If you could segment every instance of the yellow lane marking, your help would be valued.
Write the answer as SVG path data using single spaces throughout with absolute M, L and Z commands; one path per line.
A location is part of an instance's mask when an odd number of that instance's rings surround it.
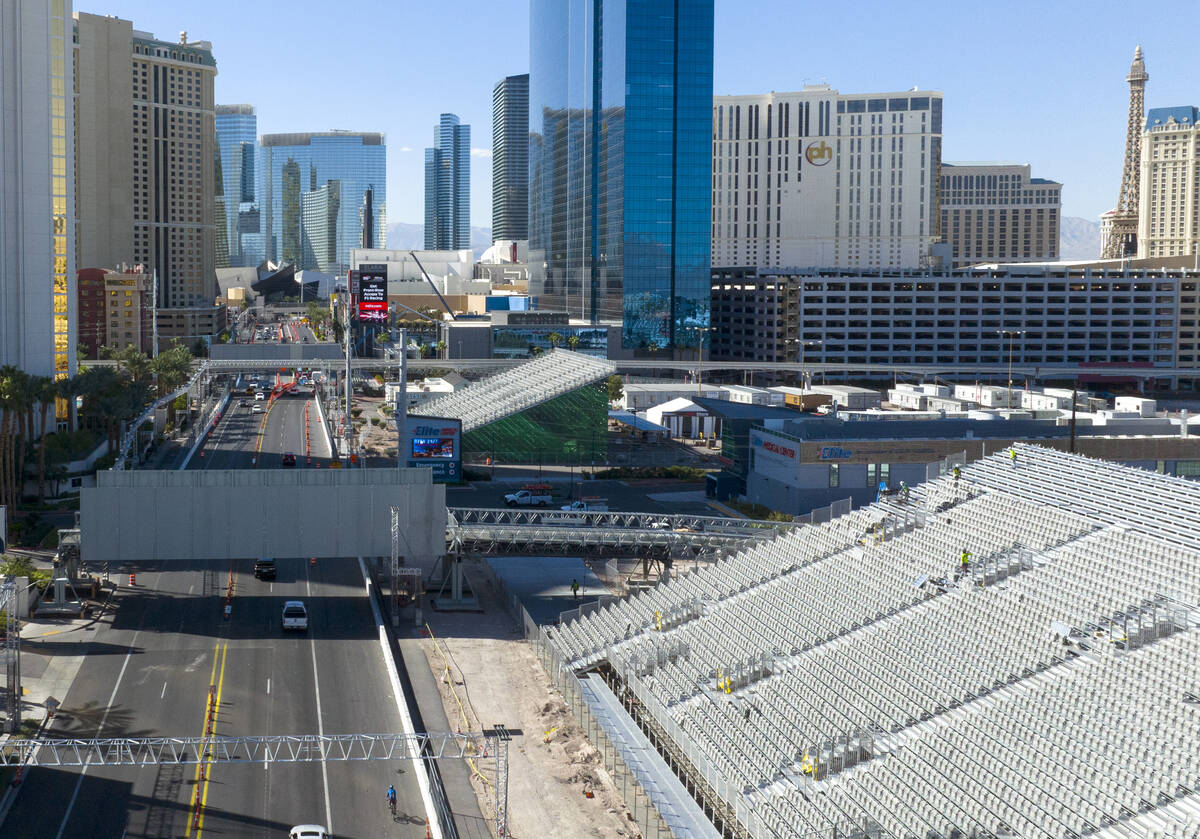
M 191 837 L 193 828 L 193 809 L 197 796 L 200 796 L 201 812 L 195 834 L 198 839 L 203 828 L 203 809 L 206 800 L 208 783 L 208 771 L 211 761 L 203 761 L 197 764 L 189 810 L 187 814 L 187 827 L 184 837 Z M 222 649 L 222 644 L 218 641 L 215 648 L 209 687 L 217 686 L 216 699 L 213 710 L 213 730 L 215 735 L 216 718 L 220 703 L 221 688 L 223 681 L 227 643 Z M 209 695 L 206 690 L 204 697 L 204 717 L 201 732 L 203 737 L 208 725 Z M 205 773 L 205 781 L 199 780 L 203 769 Z M 220 673 L 218 677 L 218 659 L 220 659 Z

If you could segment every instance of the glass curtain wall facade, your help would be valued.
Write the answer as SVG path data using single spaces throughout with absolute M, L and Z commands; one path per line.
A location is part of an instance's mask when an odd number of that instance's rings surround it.
M 593 322 L 621 320 L 626 348 L 695 347 L 707 337 L 710 259 L 713 0 L 531 0 L 529 168 L 529 253 L 531 292 L 541 297 L 541 308 L 557 308 Z
M 507 77 L 496 85 L 493 94 L 492 137 L 493 197 L 492 222 L 492 241 L 505 240 L 524 240 L 528 238 L 528 178 L 529 74 Z
M 217 105 L 215 120 L 221 168 L 220 178 L 224 200 L 224 215 L 230 265 L 236 267 L 255 265 L 262 260 L 258 245 L 260 239 L 256 176 L 258 151 L 256 114 L 253 105 Z
M 457 250 L 470 248 L 469 190 L 470 186 L 470 126 L 461 124 L 458 115 L 442 113 L 439 124 L 434 129 L 434 147 L 425 149 L 425 230 L 424 237 L 426 250 Z
M 292 263 L 302 270 L 314 269 L 343 273 L 349 269 L 349 250 L 361 245 L 363 220 L 361 209 L 368 189 L 372 190 L 373 229 L 380 247 L 386 246 L 386 149 L 382 133 L 336 132 L 263 135 L 261 142 L 262 181 L 261 212 L 267 259 Z M 305 231 L 305 195 L 323 190 L 332 181 L 339 182 L 335 229 L 334 263 L 324 267 L 316 262 L 316 249 L 306 258 L 304 241 L 323 241 L 328 234 L 325 228 L 327 214 L 313 213 L 312 218 L 321 220 L 322 230 Z M 309 206 L 328 205 L 327 196 L 309 198 Z

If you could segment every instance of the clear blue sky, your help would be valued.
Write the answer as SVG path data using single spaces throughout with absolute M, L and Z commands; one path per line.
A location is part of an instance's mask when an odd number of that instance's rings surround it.
M 1147 107 L 1200 104 L 1196 49 L 1200 33 L 1200 4 L 1197 0 L 1002 2 L 806 2 L 802 0 L 716 0 L 715 93 L 735 94 L 793 90 L 820 80 L 845 93 L 903 90 L 916 85 L 945 93 L 944 160 L 1014 160 L 1032 164 L 1034 176 L 1063 181 L 1064 214 L 1094 218 L 1113 206 L 1118 191 L 1127 106 L 1126 74 L 1135 43 L 1142 42 L 1149 74 Z M 251 103 L 257 107 L 260 133 L 346 129 L 387 133 L 389 222 L 423 221 L 423 153 L 441 111 L 455 112 L 472 127 L 472 225 L 490 224 L 491 91 L 501 77 L 528 71 L 528 3 L 523 0 L 346 0 L 342 2 L 214 0 L 199 4 L 145 0 L 75 0 L 75 10 L 122 17 L 168 41 L 186 28 L 191 40 L 211 40 L 218 66 L 217 103 Z M 1135 8 L 1145 20 L 1129 20 Z

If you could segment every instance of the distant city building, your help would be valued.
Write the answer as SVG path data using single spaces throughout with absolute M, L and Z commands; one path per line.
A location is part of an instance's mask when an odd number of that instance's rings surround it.
M 337 256 L 337 226 L 341 205 L 341 181 L 331 180 L 315 190 L 303 193 L 301 197 L 301 241 L 302 253 L 301 264 L 307 268 L 315 268 L 324 272 L 338 273 L 339 267 Z
M 1129 365 L 1200 367 L 1200 308 L 1195 290 L 1200 271 L 1152 264 L 1123 267 L 1119 261 L 1085 266 L 1056 263 L 993 265 L 970 271 L 941 272 L 806 270 L 771 272 L 753 269 L 713 268 L 712 275 L 713 360 L 734 361 L 790 361 L 811 364 L 890 364 L 997 365 L 1009 362 L 1010 346 L 1005 331 L 1012 332 L 1011 357 L 1017 364 Z
M 76 365 L 74 122 L 71 99 L 74 94 L 73 51 L 71 47 L 70 0 L 31 2 L 27 0 L 0 0 L 0 168 L 0 366 L 13 365 L 32 375 L 66 377 L 74 373 Z M 58 420 L 65 421 L 65 403 L 60 402 Z
M 530 290 L 547 307 L 593 322 L 621 321 L 624 347 L 639 348 L 697 347 L 708 336 L 709 256 L 712 160 L 711 137 L 714 0 L 588 3 L 583 0 L 533 0 L 530 9 L 530 85 L 529 210 Z
M 1059 249 L 1062 184 L 1030 176 L 1030 165 L 1015 163 L 943 163 L 941 169 L 941 235 L 951 249 L 952 268 L 987 262 L 1052 261 L 1058 259 Z
M 257 203 L 257 165 L 258 155 L 257 120 L 254 107 L 248 104 L 216 105 L 215 121 L 220 158 L 226 229 L 230 266 L 235 267 L 258 265 L 266 255 L 262 252 L 261 217 Z
M 842 94 L 826 85 L 811 85 L 798 92 L 714 97 L 712 117 L 713 170 L 712 191 L 712 264 L 777 268 L 786 267 L 915 268 L 929 266 L 938 231 L 938 177 L 941 159 L 942 95 L 935 91 L 863 94 Z
M 1192 106 L 1149 109 L 1142 139 L 1141 157 L 1139 222 L 1137 239 L 1138 257 L 1149 258 L 1194 255 L 1200 252 L 1200 122 L 1200 109 Z
M 159 308 L 210 306 L 216 295 L 215 269 L 227 255 L 218 256 L 219 232 L 224 230 L 224 218 L 217 219 L 217 208 L 214 82 L 217 71 L 210 41 L 189 42 L 184 31 L 176 43 L 157 40 L 152 34 L 135 30 L 132 34 L 133 127 L 132 158 L 133 176 L 134 262 L 148 266 L 157 274 Z
M 461 124 L 458 115 L 443 113 L 434 129 L 434 146 L 425 150 L 425 210 L 424 241 L 426 250 L 455 250 L 470 248 L 469 192 L 470 188 L 470 126 Z
M 116 271 L 93 268 L 83 268 L 78 271 L 78 299 L 80 344 L 85 347 L 88 359 L 99 359 L 102 346 L 116 351 L 130 345 L 150 354 L 152 333 L 151 276 L 139 270 L 126 270 Z
M 291 263 L 298 268 L 344 273 L 350 267 L 350 249 L 361 246 L 363 231 L 362 209 L 368 189 L 372 194 L 371 224 L 382 244 L 386 227 L 386 149 L 383 134 L 340 131 L 314 133 L 269 134 L 261 136 L 262 192 L 259 198 L 266 257 L 270 261 Z M 335 216 L 333 248 L 328 247 L 330 212 Z M 311 230 L 305 229 L 305 207 L 317 226 Z M 332 253 L 335 261 L 319 264 L 320 254 Z M 324 189 L 323 196 L 305 197 Z M 336 192 L 336 211 L 330 204 Z
M 528 159 L 529 135 L 529 74 L 506 77 L 495 86 L 493 93 L 492 134 L 492 240 L 524 240 L 528 238 Z
M 1137 236 L 1139 225 L 1138 215 L 1140 206 L 1139 191 L 1142 169 L 1141 164 L 1142 136 L 1144 128 L 1144 101 L 1145 89 L 1149 76 L 1146 71 L 1141 46 L 1137 45 L 1126 81 L 1130 89 L 1126 141 L 1121 182 L 1117 206 L 1101 216 L 1101 258 L 1108 259 L 1131 257 L 1138 253 Z
M 76 181 L 76 265 L 79 270 L 90 267 L 104 269 L 134 262 L 134 192 L 132 147 L 134 128 L 132 75 L 130 71 L 133 34 L 132 22 L 113 17 L 76 12 L 74 19 L 75 93 L 74 102 Z M 90 336 L 81 334 L 80 340 L 92 346 Z M 137 198 L 141 198 L 140 183 Z

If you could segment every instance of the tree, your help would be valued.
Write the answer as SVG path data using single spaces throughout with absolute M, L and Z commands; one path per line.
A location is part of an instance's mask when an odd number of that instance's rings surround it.
M 133 345 L 128 345 L 117 350 L 105 347 L 102 352 L 110 359 L 116 362 L 120 368 L 124 369 L 135 384 L 149 383 L 154 372 L 153 366 L 150 358 L 137 347 Z
M 40 437 L 38 448 L 38 493 L 40 502 L 45 500 L 46 450 L 50 436 L 47 428 L 49 421 L 49 411 L 55 404 L 56 399 L 60 397 L 61 392 L 60 383 L 50 377 L 40 376 L 34 379 L 34 388 L 37 402 L 41 410 Z M 70 382 L 69 378 L 61 380 L 61 382 Z
M 169 349 L 162 352 L 153 360 L 152 367 L 158 378 L 156 396 L 162 398 L 184 385 L 190 378 L 192 373 L 193 357 L 188 348 L 177 339 Z M 175 408 L 173 400 L 168 406 L 168 422 L 173 424 L 175 419 Z
M 620 376 L 615 374 L 608 376 L 605 382 L 608 395 L 608 399 L 610 403 L 615 403 L 621 400 L 624 395 L 623 381 Z
M 557 349 L 559 345 L 563 342 L 563 336 L 559 333 L 555 331 L 548 334 L 547 339 L 553 349 Z
M 543 347 L 534 345 L 529 347 L 529 355 L 533 358 L 539 358 L 543 355 L 545 351 Z
M 306 304 L 306 315 L 310 326 L 314 327 L 323 322 L 326 318 L 328 314 L 328 309 L 316 301 L 308 301 Z
M 567 339 L 568 348 L 572 351 L 578 351 L 581 341 L 581 340 L 578 334 L 572 334 Z
M 444 340 L 439 340 L 436 344 L 436 349 L 439 357 L 444 358 L 446 353 L 447 345 Z

